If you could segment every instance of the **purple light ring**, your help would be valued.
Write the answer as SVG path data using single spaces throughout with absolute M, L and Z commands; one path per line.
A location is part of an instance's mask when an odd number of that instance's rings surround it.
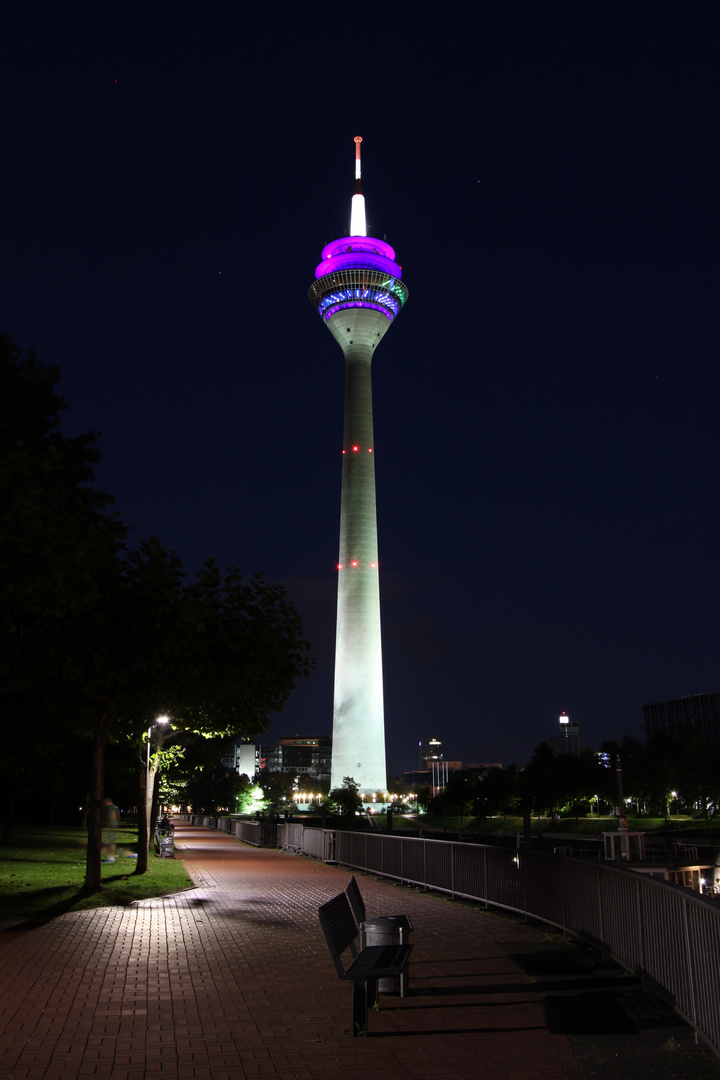
M 345 269 L 366 268 L 373 269 L 400 279 L 402 275 L 402 269 L 397 263 L 380 255 L 376 255 L 366 252 L 347 252 L 327 259 L 317 266 L 315 271 L 317 279 Z
M 361 271 L 357 276 L 350 270 L 338 271 L 338 275 L 329 275 L 316 279 L 309 288 L 309 298 L 315 306 L 321 298 L 340 289 L 353 288 L 363 288 L 382 289 L 393 294 L 400 304 L 404 305 L 408 297 L 408 290 L 406 284 L 399 279 L 393 278 L 388 282 L 388 275 L 371 269 L 369 277 L 366 271 Z
M 380 305 L 369 302 L 355 300 L 351 301 L 340 302 L 322 313 L 322 317 L 324 321 L 328 321 L 332 315 L 341 310 L 352 308 L 363 308 L 377 311 L 386 316 L 391 322 L 395 315 L 386 308 Z
M 345 252 L 350 248 L 355 251 L 361 251 L 378 254 L 391 260 L 395 260 L 395 251 L 387 242 L 371 237 L 344 237 L 333 241 L 324 247 L 321 254 L 323 261 L 335 255 Z

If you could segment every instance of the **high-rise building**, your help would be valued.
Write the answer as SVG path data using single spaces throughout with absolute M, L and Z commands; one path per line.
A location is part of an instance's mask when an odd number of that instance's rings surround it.
M 563 713 L 559 718 L 559 735 L 548 739 L 547 741 L 555 756 L 566 754 L 577 756 L 581 754 L 580 731 L 580 724 L 570 720 L 567 714 Z
M 309 735 L 279 736 L 277 745 L 259 744 L 255 750 L 255 775 L 267 772 L 279 772 L 304 777 L 306 781 L 314 779 L 328 784 L 330 778 L 331 738 L 327 736 Z
M 429 768 L 428 762 L 432 760 L 438 760 L 443 758 L 442 741 L 433 737 L 429 738 L 421 739 L 419 743 L 419 769 L 424 770 Z
M 255 772 L 255 738 L 250 736 L 236 737 L 233 744 L 228 751 L 221 759 L 221 763 L 228 768 L 233 769 L 240 775 L 245 774 L 251 779 Z
M 715 749 L 720 749 L 720 690 L 714 692 L 695 694 L 680 698 L 645 704 L 643 708 L 643 729 L 648 740 L 661 733 L 665 733 L 676 742 L 683 743 L 694 737 L 701 739 L 706 745 Z
M 331 786 L 340 787 L 345 777 L 352 777 L 364 793 L 387 789 L 386 773 L 375 482 L 375 462 L 372 407 L 371 365 L 374 352 L 408 297 L 392 247 L 384 241 L 367 236 L 364 197 L 361 184 L 360 136 L 355 137 L 355 192 L 352 198 L 350 234 L 326 245 L 308 297 L 344 352 L 346 368 L 338 588 Z

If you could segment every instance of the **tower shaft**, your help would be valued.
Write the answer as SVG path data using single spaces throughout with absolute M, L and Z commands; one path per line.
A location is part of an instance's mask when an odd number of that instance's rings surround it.
M 385 791 L 386 777 L 378 557 L 371 376 L 372 349 L 369 345 L 355 342 L 347 348 L 339 558 L 331 786 L 339 787 L 347 775 L 353 777 L 363 792 Z M 371 323 L 384 317 L 374 312 L 363 311 L 357 321 Z

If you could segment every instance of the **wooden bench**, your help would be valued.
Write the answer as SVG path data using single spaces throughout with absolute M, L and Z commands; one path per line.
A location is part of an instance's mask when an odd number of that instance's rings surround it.
M 353 874 L 345 890 L 360 931 L 360 943 L 361 949 L 366 947 L 366 927 L 367 919 L 365 903 L 356 880 Z M 395 930 L 399 932 L 400 944 L 408 944 L 408 935 L 414 928 L 411 918 L 408 914 L 396 915 L 382 916 L 377 921 L 373 919 L 369 920 L 371 931 L 381 929 L 381 920 L 386 919 L 393 924 L 387 928 L 391 931 Z M 400 997 L 409 997 L 409 976 L 407 967 L 400 976 Z
M 359 951 L 356 944 L 358 931 L 347 894 L 342 893 L 318 908 L 319 918 L 339 979 L 353 981 L 353 1036 L 366 1036 L 368 1032 L 368 1007 L 377 1007 L 378 993 L 378 981 L 383 978 L 400 976 L 406 970 L 412 945 L 367 946 Z M 342 956 L 349 949 L 352 959 L 348 967 L 344 967 Z

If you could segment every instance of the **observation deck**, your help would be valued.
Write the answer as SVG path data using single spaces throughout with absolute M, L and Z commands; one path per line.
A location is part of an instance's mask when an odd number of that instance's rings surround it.
M 309 299 L 326 322 L 337 311 L 349 308 L 365 308 L 379 311 L 391 321 L 396 317 L 408 296 L 408 289 L 402 281 L 370 266 L 360 264 L 353 267 L 339 270 L 315 280 L 309 290 Z
M 408 297 L 408 290 L 401 280 L 402 268 L 395 260 L 395 250 L 385 241 L 365 236 L 349 236 L 335 240 L 323 249 L 321 262 L 316 269 L 316 278 L 309 290 L 310 301 L 326 322 L 339 310 L 350 308 L 365 308 L 378 311 L 393 321 Z

